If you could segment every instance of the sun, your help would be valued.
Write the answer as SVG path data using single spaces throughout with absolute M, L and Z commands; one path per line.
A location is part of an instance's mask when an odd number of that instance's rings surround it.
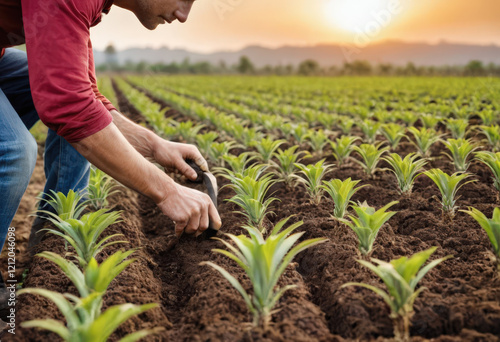
M 383 21 L 386 20 L 390 14 L 390 1 L 384 0 L 329 0 L 326 6 L 325 13 L 329 21 L 334 25 L 344 30 L 352 32 L 361 32 L 365 30 L 366 25 L 379 21 L 381 16 Z

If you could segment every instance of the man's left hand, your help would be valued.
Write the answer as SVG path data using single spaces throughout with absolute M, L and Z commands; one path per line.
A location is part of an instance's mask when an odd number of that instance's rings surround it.
M 197 173 L 186 163 L 185 159 L 191 159 L 200 167 L 202 171 L 208 172 L 209 171 L 207 162 L 203 157 L 196 146 L 189 144 L 177 143 L 161 139 L 153 148 L 153 158 L 155 162 L 168 169 L 175 169 L 185 176 L 193 181 L 197 179 Z

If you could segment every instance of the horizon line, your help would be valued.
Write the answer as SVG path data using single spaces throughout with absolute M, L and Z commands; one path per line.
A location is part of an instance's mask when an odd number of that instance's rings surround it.
M 217 49 L 210 52 L 200 51 L 193 50 L 187 47 L 169 47 L 168 45 L 154 46 L 147 45 L 143 46 L 131 46 L 120 49 L 116 48 L 117 52 L 133 49 L 147 49 L 158 50 L 162 49 L 177 50 L 183 50 L 195 53 L 207 55 L 224 52 L 225 53 L 238 52 L 245 49 L 253 47 L 257 47 L 274 50 L 287 47 L 301 48 L 305 48 L 323 46 L 342 46 L 349 45 L 349 43 L 343 42 L 319 42 L 312 44 L 289 44 L 285 43 L 280 45 L 270 45 L 254 43 L 250 43 L 239 48 Z M 367 46 L 380 45 L 386 43 L 418 44 L 420 44 L 435 46 L 444 44 L 453 45 L 477 46 L 486 47 L 500 47 L 499 43 L 493 42 L 485 44 L 478 43 L 451 41 L 446 39 L 442 39 L 436 42 L 421 40 L 386 39 L 368 43 Z M 102 52 L 105 50 L 103 49 L 93 49 Z M 108 45 L 113 44 L 111 41 Z

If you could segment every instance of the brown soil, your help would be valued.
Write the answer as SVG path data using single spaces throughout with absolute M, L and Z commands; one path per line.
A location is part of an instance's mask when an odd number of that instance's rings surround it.
M 111 199 L 115 209 L 122 210 L 123 221 L 109 229 L 105 234 L 122 233 L 130 242 L 130 247 L 142 247 L 136 253 L 137 262 L 128 268 L 113 282 L 105 299 L 106 306 L 127 302 L 140 303 L 157 302 L 160 307 L 127 321 L 112 337 L 113 342 L 126 333 L 149 327 L 161 326 L 166 329 L 157 336 L 147 337 L 147 341 L 378 341 L 392 337 L 392 323 L 388 316 L 389 310 L 381 298 L 370 291 L 356 287 L 340 288 L 343 283 L 354 281 L 383 286 L 376 276 L 356 262 L 359 257 L 355 234 L 347 227 L 331 218 L 333 207 L 331 199 L 325 197 L 319 206 L 310 204 L 308 196 L 302 186 L 290 191 L 277 183 L 271 190 L 278 199 L 273 208 L 275 215 L 269 215 L 269 224 L 294 214 L 292 221 L 303 220 L 304 224 L 298 229 L 305 232 L 303 238 L 328 237 L 328 242 L 302 252 L 281 278 L 280 285 L 296 284 L 297 288 L 286 293 L 280 300 L 270 328 L 264 331 L 250 326 L 252 318 L 241 297 L 220 274 L 199 262 L 210 260 L 222 266 L 242 282 L 247 291 L 252 288 L 248 280 L 234 262 L 210 251 L 223 245 L 219 242 L 186 236 L 177 239 L 173 232 L 173 223 L 161 214 L 151 201 L 126 189 Z M 486 233 L 466 214 L 459 212 L 453 222 L 442 222 L 438 190 L 426 176 L 420 176 L 415 183 L 413 194 L 408 198 L 399 195 L 392 173 L 385 171 L 377 173 L 373 179 L 367 177 L 357 164 L 348 164 L 329 172 L 327 179 L 352 177 L 372 186 L 361 189 L 354 197 L 355 201 L 366 201 L 377 208 L 393 200 L 400 201 L 392 209 L 398 212 L 382 228 L 376 241 L 372 257 L 388 260 L 420 251 L 435 245 L 439 247 L 432 259 L 450 255 L 454 256 L 428 273 L 419 284 L 427 288 L 416 301 L 411 331 L 413 341 L 500 341 L 500 280 Z M 477 181 L 461 188 L 458 204 L 462 210 L 471 205 L 490 216 L 498 198 L 486 166 L 474 162 L 470 169 Z M 40 258 L 33 258 L 25 283 L 25 287 L 41 287 L 62 292 L 76 292 L 68 279 L 51 263 Z M 20 296 L 17 308 L 18 323 L 28 319 L 61 317 L 54 305 L 36 296 Z M 232 196 L 231 190 L 224 188 L 219 193 L 219 210 L 223 223 L 222 232 L 237 234 L 244 232 L 240 227 L 244 220 L 234 205 L 223 200 Z M 9 335 L 4 341 L 58 341 L 57 336 L 43 331 L 22 328 L 18 326 L 15 336 Z M 50 236 L 42 241 L 39 249 L 65 253 L 61 238 Z M 431 164 L 449 172 L 453 169 L 442 157 Z M 404 154 L 414 150 L 408 142 L 403 142 L 397 152 Z M 108 249 L 103 257 L 124 246 L 119 245 Z M 432 156 L 439 157 L 442 146 L 436 146 Z M 18 217 L 26 216 L 26 210 L 19 213 Z M 326 161 L 333 164 L 333 158 L 329 156 Z M 21 255 L 23 241 L 19 241 Z

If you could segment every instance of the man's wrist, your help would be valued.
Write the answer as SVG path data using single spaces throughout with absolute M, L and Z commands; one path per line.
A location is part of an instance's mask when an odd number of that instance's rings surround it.
M 171 142 L 156 135 L 155 133 L 151 132 L 153 136 L 153 137 L 148 138 L 151 144 L 151 158 L 155 161 L 160 159 L 162 159 L 157 156 L 158 151 L 165 151 L 165 148 L 167 145 L 167 150 L 171 150 L 168 147 L 170 147 L 171 143 Z
M 170 177 L 161 170 L 152 164 L 151 165 L 154 169 L 153 174 L 148 180 L 147 193 L 145 195 L 156 203 L 158 204 L 167 198 L 175 189 L 176 184 Z
M 164 140 L 157 135 L 152 132 L 150 132 L 151 134 L 152 135 L 148 137 L 148 140 L 150 143 L 151 156 L 154 160 L 155 158 L 156 151 L 158 151 L 160 145 L 163 141 Z
M 156 156 L 155 155 L 160 145 L 166 141 L 153 132 L 149 130 L 146 130 L 146 134 L 147 148 L 148 151 L 144 157 L 149 159 L 156 160 Z

